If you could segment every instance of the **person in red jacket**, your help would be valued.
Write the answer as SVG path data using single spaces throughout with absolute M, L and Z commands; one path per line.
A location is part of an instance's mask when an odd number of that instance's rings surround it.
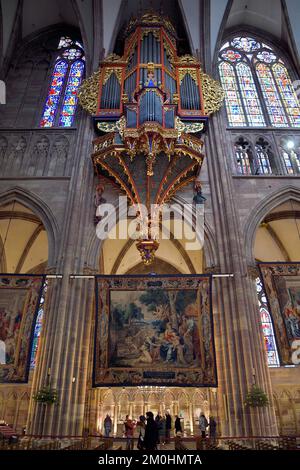
M 134 444 L 134 430 L 136 425 L 135 421 L 131 420 L 129 417 L 129 415 L 126 415 L 126 418 L 124 424 L 125 432 L 125 436 L 127 439 L 126 446 L 126 450 L 133 450 Z

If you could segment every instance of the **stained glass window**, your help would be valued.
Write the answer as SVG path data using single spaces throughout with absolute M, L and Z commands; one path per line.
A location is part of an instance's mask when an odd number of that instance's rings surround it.
M 68 66 L 67 61 L 59 60 L 55 65 L 51 81 L 50 88 L 48 92 L 48 96 L 46 101 L 43 115 L 40 124 L 41 127 L 52 127 L 54 124 L 55 117 L 59 102 Z
M 245 175 L 253 173 L 253 156 L 251 146 L 248 141 L 241 137 L 235 142 L 235 153 L 237 168 L 237 173 Z
M 42 117 L 40 123 L 40 127 L 51 127 L 56 126 L 65 127 L 69 127 L 73 125 L 74 117 L 76 110 L 77 100 L 77 92 L 83 78 L 84 74 L 85 65 L 82 47 L 79 42 L 75 41 L 68 37 L 62 37 L 58 45 L 59 55 L 55 63 L 50 85 L 44 108 Z
M 240 126 L 259 127 L 271 126 L 279 128 L 294 127 L 300 127 L 300 105 L 287 69 L 283 61 L 271 47 L 251 37 L 245 36 L 238 36 L 227 42 L 221 47 L 219 55 L 219 68 L 221 81 L 226 94 L 226 108 L 230 126 L 236 127 Z M 231 79 L 224 80 L 225 75 L 230 75 Z
M 257 293 L 260 312 L 261 327 L 263 332 L 264 342 L 269 367 L 279 367 L 280 363 L 276 343 L 272 321 L 268 308 L 266 296 L 263 287 L 261 279 L 257 277 L 256 282 L 256 289 Z
M 299 103 L 290 79 L 287 70 L 283 64 L 277 63 L 272 67 L 276 82 L 283 100 L 291 125 L 295 127 L 300 127 L 300 108 Z
M 270 155 L 271 157 L 268 147 L 268 143 L 262 139 L 261 139 L 256 143 L 255 147 L 256 161 L 256 167 L 254 171 L 254 174 L 272 174 L 272 168 L 270 162 Z
M 59 126 L 63 126 L 68 127 L 72 126 L 73 121 L 77 103 L 78 99 L 77 94 L 77 90 L 82 81 L 84 70 L 84 65 L 83 61 L 79 60 L 72 64 L 70 71 L 68 80 L 64 96 L 64 99 L 61 113 L 60 115 Z
M 237 49 L 241 50 L 245 52 L 252 52 L 257 50 L 261 48 L 261 47 L 260 43 L 255 40 L 255 39 L 247 37 L 237 37 L 232 40 L 232 45 Z
M 44 314 L 44 307 L 45 297 L 47 289 L 47 282 L 46 280 L 43 287 L 43 291 L 41 297 L 38 313 L 35 326 L 34 335 L 32 345 L 31 354 L 30 365 L 30 369 L 34 369 L 36 365 L 37 353 L 39 346 L 42 326 Z
M 258 96 L 256 88 L 250 67 L 241 61 L 236 68 L 237 74 L 239 81 L 243 100 L 249 125 L 254 126 L 265 126 L 265 121 Z
M 262 90 L 271 123 L 276 127 L 288 127 L 288 123 L 284 108 L 275 85 L 274 79 L 270 68 L 265 64 L 259 63 L 256 68 L 258 77 Z
M 225 96 L 226 108 L 229 122 L 231 126 L 245 126 L 247 125 L 244 112 L 241 101 L 240 94 L 238 87 L 234 69 L 232 65 L 226 62 L 222 62 L 219 67 L 221 81 L 223 88 L 228 91 Z

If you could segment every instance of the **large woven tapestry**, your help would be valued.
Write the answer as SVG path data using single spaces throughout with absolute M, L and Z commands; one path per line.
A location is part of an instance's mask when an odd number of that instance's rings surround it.
M 259 266 L 270 311 L 272 316 L 279 353 L 282 364 L 292 364 L 291 358 L 293 351 L 292 344 L 295 340 L 300 339 L 300 263 L 261 263 Z
M 150 385 L 203 386 L 217 386 L 211 302 L 211 275 L 199 276 L 133 276 L 96 276 L 96 318 L 94 372 L 94 386 Z
M 6 383 L 27 382 L 29 373 L 31 346 L 33 338 L 35 322 L 37 314 L 44 281 L 44 276 L 36 275 L 8 275 L 2 274 L 0 277 L 0 383 Z

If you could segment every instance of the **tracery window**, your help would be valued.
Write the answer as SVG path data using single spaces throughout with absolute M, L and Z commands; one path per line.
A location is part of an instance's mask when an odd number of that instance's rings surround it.
M 260 312 L 260 317 L 262 330 L 264 338 L 264 342 L 267 356 L 267 359 L 269 367 L 279 367 L 280 363 L 272 321 L 268 308 L 266 296 L 263 287 L 261 279 L 258 277 L 256 280 L 256 289 L 257 293 Z
M 300 127 L 300 105 L 294 89 L 286 66 L 282 58 L 278 56 L 276 52 L 266 44 L 251 37 L 242 36 L 234 38 L 224 44 L 219 53 L 219 69 L 220 79 L 225 92 L 226 110 L 230 127 L 261 127 L 272 126 L 277 128 Z
M 274 155 L 270 144 L 265 138 L 260 137 L 254 141 L 255 145 L 253 145 L 247 139 L 242 136 L 237 139 L 234 144 L 236 169 L 238 174 L 245 175 L 254 175 L 277 174 L 277 169 L 275 163 Z
M 255 173 L 254 167 L 253 154 L 252 150 L 251 145 L 245 138 L 241 137 L 235 142 L 235 153 L 237 168 L 237 172 L 244 175 L 251 174 Z
M 291 174 L 300 175 L 300 147 L 295 142 L 293 138 L 286 137 L 288 138 L 282 138 L 280 142 L 280 150 L 283 161 L 285 168 L 287 174 Z
M 55 62 L 49 88 L 40 123 L 40 127 L 51 127 L 55 126 L 64 127 L 69 127 L 73 125 L 78 99 L 77 92 L 83 78 L 85 69 L 85 59 L 82 47 L 80 43 L 68 37 L 61 37 L 58 47 L 58 55 Z

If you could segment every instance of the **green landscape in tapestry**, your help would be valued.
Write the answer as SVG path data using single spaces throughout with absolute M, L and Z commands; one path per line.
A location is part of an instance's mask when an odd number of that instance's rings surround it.
M 166 368 L 171 365 L 183 368 L 194 368 L 201 367 L 199 328 L 199 303 L 196 290 L 153 290 L 144 291 L 110 291 L 110 308 L 109 367 L 143 367 L 151 365 Z

